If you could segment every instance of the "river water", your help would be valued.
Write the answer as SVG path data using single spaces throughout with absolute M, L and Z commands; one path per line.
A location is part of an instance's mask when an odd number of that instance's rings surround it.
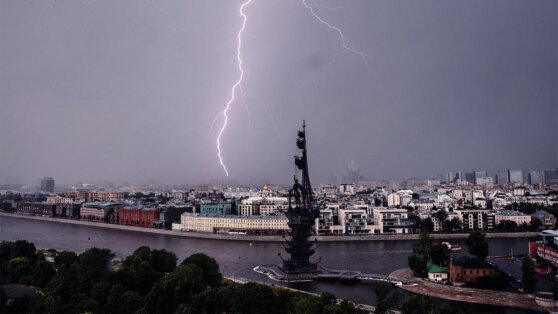
M 174 236 L 69 224 L 12 217 L 0 216 L 0 241 L 12 241 L 23 239 L 32 242 L 38 247 L 81 252 L 91 247 L 98 247 L 111 249 L 117 257 L 125 257 L 141 246 L 148 246 L 155 249 L 164 249 L 172 251 L 178 256 L 178 263 L 193 253 L 202 252 L 216 259 L 224 276 L 240 278 L 286 286 L 315 293 L 328 291 L 339 297 L 347 297 L 358 302 L 375 305 L 375 298 L 370 285 L 361 283 L 351 285 L 329 282 L 279 283 L 253 271 L 254 266 L 269 264 L 280 264 L 279 252 L 286 257 L 280 242 L 254 242 L 199 239 Z M 395 270 L 407 267 L 407 257 L 413 249 L 414 241 L 400 241 L 340 242 L 328 242 L 318 243 L 318 250 L 314 256 L 315 260 L 321 257 L 321 265 L 334 269 L 352 269 L 370 273 L 388 274 Z M 507 255 L 513 250 L 513 254 L 526 254 L 528 249 L 527 238 L 502 238 L 500 239 L 487 239 L 490 255 Z M 467 254 L 464 239 L 458 240 L 449 241 L 461 245 L 464 249 L 457 254 Z M 472 310 L 486 310 L 486 308 L 471 307 Z M 445 304 L 458 304 L 453 302 Z

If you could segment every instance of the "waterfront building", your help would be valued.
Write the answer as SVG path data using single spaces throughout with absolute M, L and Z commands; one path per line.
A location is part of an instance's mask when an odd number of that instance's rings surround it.
M 16 212 L 19 213 L 31 215 L 46 215 L 51 216 L 55 214 L 56 210 L 56 204 L 49 204 L 41 202 L 42 203 L 32 202 L 19 202 L 16 207 Z
M 405 209 L 378 207 L 373 208 L 374 226 L 374 233 L 390 233 L 405 234 L 410 233 L 413 227 L 413 221 L 409 219 L 408 213 L 409 212 Z
M 257 234 L 284 234 L 289 230 L 287 217 L 283 215 L 279 216 L 240 216 L 216 214 L 182 213 L 181 218 L 180 230 L 185 231 L 195 231 L 221 233 L 234 233 Z
M 56 204 L 55 205 L 55 213 L 57 216 L 68 217 L 79 217 L 80 210 L 81 204 L 73 203 L 58 203 Z
M 427 264 L 427 268 L 428 280 L 439 283 L 442 283 L 447 281 L 449 276 L 448 275 L 448 271 L 428 260 Z
M 155 227 L 166 228 L 171 228 L 172 222 L 176 221 L 180 221 L 180 217 L 182 213 L 187 212 L 191 213 L 195 212 L 195 208 L 193 205 L 179 204 L 175 204 L 170 206 L 164 206 L 160 207 L 159 217 L 155 222 Z
M 51 177 L 45 177 L 41 179 L 41 191 L 53 193 L 54 191 L 55 182 L 53 178 Z
M 475 257 L 471 256 L 463 256 L 458 258 L 450 260 L 449 268 L 450 276 L 450 280 L 453 285 L 459 286 L 468 283 L 472 283 L 476 282 L 477 278 L 485 276 L 491 276 L 494 272 L 494 267 L 489 264 L 485 261 L 480 260 Z
M 330 209 L 321 209 L 318 217 L 315 221 L 315 230 L 318 235 L 343 235 L 345 230 L 343 226 L 334 224 L 334 220 L 333 211 Z
M 144 227 L 153 228 L 155 224 L 155 222 L 158 218 L 160 210 L 159 208 L 154 208 L 134 207 L 128 206 L 130 207 L 120 207 L 118 210 L 118 223 L 122 225 L 128 225 Z
M 487 218 L 489 211 L 484 209 L 456 209 L 455 211 L 458 215 L 463 224 L 463 231 L 473 231 L 486 230 L 488 229 Z
M 548 262 L 557 268 L 558 264 L 558 231 L 554 230 L 545 230 L 535 237 L 530 239 L 528 243 L 529 252 L 529 256 L 538 260 Z M 537 272 L 548 272 L 549 269 L 536 268 Z
M 530 224 L 531 220 L 531 216 L 512 210 L 499 210 L 501 211 L 496 211 L 494 214 L 494 221 L 495 225 L 499 225 L 501 221 L 507 220 L 515 222 L 518 226 L 524 223 L 526 224 Z
M 102 221 L 109 222 L 117 222 L 117 212 L 115 212 L 117 208 L 117 204 L 113 202 L 90 202 L 82 204 L 80 211 L 80 217 L 84 219 Z
M 374 233 L 374 226 L 369 226 L 367 222 L 368 220 L 367 213 L 367 209 L 362 209 L 351 207 L 352 208 L 339 209 L 339 225 L 343 227 L 343 234 L 357 234 Z
M 535 219 L 541 221 L 541 225 L 543 228 L 554 229 L 554 228 L 556 221 L 555 216 L 543 210 L 540 210 L 531 215 L 531 220 Z

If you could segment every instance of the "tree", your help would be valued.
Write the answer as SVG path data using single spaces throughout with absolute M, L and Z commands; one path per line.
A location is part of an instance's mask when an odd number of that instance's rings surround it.
M 90 291 L 93 280 L 105 280 L 110 279 L 111 275 L 108 270 L 109 261 L 115 256 L 109 249 L 102 249 L 94 247 L 89 249 L 88 249 L 79 255 L 79 263 L 77 269 L 77 279 L 82 291 Z
M 445 222 L 448 216 L 447 212 L 443 209 L 441 209 L 434 213 L 433 216 L 437 219 L 438 219 L 441 229 L 443 230 L 445 226 Z
M 434 229 L 434 224 L 431 218 L 429 217 L 427 217 L 427 218 L 421 221 L 421 225 L 420 226 L 421 232 L 432 232 Z
M 193 264 L 202 269 L 204 281 L 209 285 L 213 287 L 220 285 L 222 278 L 222 276 L 219 270 L 219 266 L 215 259 L 206 255 L 202 253 L 197 253 L 190 256 L 183 261 L 181 265 Z
M 434 243 L 434 238 L 429 235 L 429 234 L 425 232 L 421 232 L 419 236 L 419 240 L 415 247 L 414 252 L 418 254 L 425 260 L 429 260 L 430 256 L 430 252 L 435 242 Z
M 426 264 L 427 264 L 425 260 L 423 259 L 418 255 L 414 253 L 411 253 L 408 257 L 408 263 L 409 267 L 413 272 L 416 276 L 422 277 L 426 277 L 427 271 Z
M 2 202 L 2 210 L 5 212 L 13 212 L 13 208 L 11 204 L 12 203 L 6 202 Z
M 161 278 L 153 287 L 145 298 L 145 306 L 144 311 L 152 313 L 173 313 L 181 303 L 190 303 L 193 296 L 205 290 L 206 284 L 203 279 L 203 271 L 197 266 L 191 263 L 179 266 L 170 274 L 166 277 Z
M 441 242 L 435 242 L 432 246 L 431 250 L 430 251 L 430 260 L 435 264 L 442 266 L 446 266 L 449 264 L 451 252 L 449 248 L 445 245 L 440 243 Z
M 382 314 L 387 312 L 392 308 L 397 307 L 401 298 L 401 294 L 397 291 L 393 292 L 393 284 L 385 282 L 377 281 L 373 285 L 373 290 L 376 296 L 376 305 L 374 313 Z
M 441 309 L 438 303 L 435 299 L 431 297 L 413 294 L 409 298 L 407 302 L 403 304 L 402 309 L 402 314 L 421 314 L 425 313 L 432 314 L 437 314 L 441 313 Z
M 69 251 L 63 251 L 59 253 L 55 256 L 55 260 L 54 264 L 57 269 L 58 269 L 62 267 L 68 267 L 74 263 L 78 261 L 78 257 L 76 253 Z
M 532 219 L 529 226 L 529 230 L 532 231 L 538 231 L 542 228 L 542 224 L 541 220 L 537 219 Z
M 522 268 L 521 266 L 522 273 L 522 277 L 523 291 L 529 293 L 534 292 L 536 288 L 537 281 L 534 264 L 530 257 L 528 255 L 522 259 Z
M 508 232 L 512 232 L 517 230 L 518 226 L 516 222 L 509 220 L 502 220 L 496 227 L 496 229 L 501 231 Z
M 446 232 L 450 232 L 461 231 L 462 227 L 462 223 L 460 219 L 457 217 L 455 217 L 450 220 L 446 220 L 444 223 L 444 229 Z
M 466 240 L 466 244 L 468 247 L 469 253 L 475 256 L 480 260 L 484 260 L 488 255 L 488 245 L 485 240 L 485 232 L 471 232 Z
M 52 278 L 56 272 L 51 263 L 44 261 L 38 261 L 34 269 L 32 277 L 32 285 L 44 288 Z
M 7 277 L 9 283 L 14 283 L 31 284 L 31 276 L 33 269 L 31 263 L 27 257 L 16 257 L 11 259 L 8 263 L 7 268 Z

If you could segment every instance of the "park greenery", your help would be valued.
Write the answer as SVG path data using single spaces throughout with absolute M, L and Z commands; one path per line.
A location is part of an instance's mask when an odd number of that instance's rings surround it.
M 417 277 L 427 277 L 427 262 L 430 261 L 435 264 L 443 267 L 449 265 L 450 259 L 450 251 L 448 247 L 435 239 L 425 232 L 423 232 L 419 235 L 419 239 L 413 251 L 408 257 L 408 263 L 410 268 Z
M 521 268 L 522 272 L 522 278 L 523 292 L 530 293 L 535 291 L 537 284 L 537 279 L 535 271 L 535 266 L 532 260 L 528 255 L 522 259 L 522 264 Z
M 191 255 L 178 264 L 176 255 L 172 252 L 164 250 L 153 250 L 145 246 L 139 248 L 119 263 L 115 263 L 114 253 L 107 249 L 91 248 L 80 254 L 68 251 L 58 252 L 54 250 L 37 250 L 33 244 L 23 240 L 12 242 L 1 242 L 0 247 L 0 284 L 16 283 L 40 288 L 40 293 L 12 301 L 7 305 L 6 293 L 0 288 L 0 313 L 12 312 L 29 313 L 33 312 L 64 313 L 246 313 L 366 313 L 347 299 L 338 301 L 335 296 L 326 292 L 319 297 L 278 287 L 271 287 L 255 283 L 239 284 L 223 278 L 219 270 L 219 265 L 213 258 L 201 253 Z M 48 262 L 46 256 L 54 256 L 54 263 Z

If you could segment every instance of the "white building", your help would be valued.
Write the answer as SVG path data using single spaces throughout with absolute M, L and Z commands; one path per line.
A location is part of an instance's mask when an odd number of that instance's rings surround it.
M 512 210 L 502 210 L 494 213 L 494 220 L 495 225 L 497 225 L 501 222 L 505 220 L 507 220 L 514 221 L 518 226 L 524 223 L 529 224 L 530 224 L 531 220 L 531 216 Z
M 401 204 L 401 197 L 396 193 L 392 193 L 387 196 L 388 207 L 393 207 L 400 206 Z

